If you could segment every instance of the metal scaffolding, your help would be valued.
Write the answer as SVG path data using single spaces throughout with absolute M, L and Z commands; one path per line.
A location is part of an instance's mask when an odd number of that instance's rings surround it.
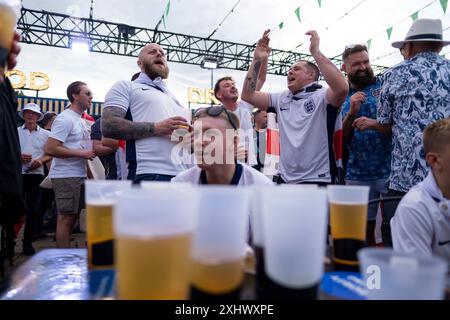
M 148 43 L 157 42 L 166 52 L 168 61 L 197 65 L 201 65 L 205 58 L 215 59 L 218 63 L 218 68 L 246 71 L 250 65 L 255 46 L 168 32 L 153 29 L 149 29 L 87 18 L 80 18 L 58 13 L 23 8 L 18 23 L 18 28 L 22 34 L 22 42 L 26 43 L 63 48 L 71 48 L 72 41 L 81 39 L 89 42 L 90 50 L 94 52 L 126 56 L 137 56 L 140 50 Z M 295 52 L 273 49 L 269 58 L 268 73 L 276 75 L 286 75 L 289 68 L 292 64 L 301 59 L 310 61 L 314 60 L 311 55 Z M 376 75 L 388 68 L 381 66 L 371 65 Z M 342 61 L 336 58 L 331 59 L 340 69 Z

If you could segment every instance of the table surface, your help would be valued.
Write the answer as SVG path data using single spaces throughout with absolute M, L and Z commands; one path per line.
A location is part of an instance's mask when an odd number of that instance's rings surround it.
M 88 272 L 87 265 L 87 249 L 47 249 L 39 252 L 17 269 L 12 275 L 10 288 L 6 291 L 0 299 L 5 300 L 76 300 L 114 299 L 114 280 L 115 274 L 114 270 L 107 270 Z M 319 296 L 320 299 L 338 298 L 343 299 L 364 299 L 364 284 L 358 273 L 334 272 L 326 272 L 322 280 Z M 254 276 L 247 273 L 242 292 L 242 300 L 254 300 Z

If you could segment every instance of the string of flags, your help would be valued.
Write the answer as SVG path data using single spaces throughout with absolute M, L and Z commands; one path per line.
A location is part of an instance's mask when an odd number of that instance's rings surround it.
M 163 13 L 162 18 L 161 18 L 165 29 L 167 28 L 166 25 L 166 20 L 168 17 L 170 10 L 170 0 L 168 0 L 166 4 L 166 7 Z

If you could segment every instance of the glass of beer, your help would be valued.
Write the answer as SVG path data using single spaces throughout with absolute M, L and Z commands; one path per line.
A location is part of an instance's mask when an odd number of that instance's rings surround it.
M 317 299 L 319 287 L 323 273 L 326 242 L 327 218 L 327 197 L 326 190 L 314 187 L 308 188 L 298 186 L 274 187 L 262 198 L 263 232 L 264 257 L 265 271 L 270 281 L 265 283 L 265 293 L 264 298 L 271 299 L 293 300 L 304 299 Z
M 165 188 L 149 186 L 144 189 L 138 188 L 133 189 L 120 196 L 115 208 L 114 221 L 115 234 L 117 242 L 115 249 L 116 265 L 117 274 L 116 279 L 118 298 L 128 300 L 183 300 L 189 298 L 189 287 L 191 264 L 191 245 L 196 223 L 196 218 L 198 209 L 197 188 L 192 186 L 175 188 L 169 187 Z
M 447 262 L 441 258 L 436 256 L 424 256 L 420 254 L 407 254 L 395 252 L 389 248 L 364 248 L 358 252 L 361 269 L 361 273 L 365 281 L 367 290 L 367 296 L 369 300 L 444 300 L 447 274 Z
M 333 262 L 335 270 L 344 271 L 359 271 L 359 265 L 357 256 L 357 252 L 365 246 L 369 190 L 370 188 L 366 186 L 328 186 L 328 192 L 330 207 L 330 217 L 331 233 L 333 241 Z
M 0 0 L 0 78 L 4 77 L 7 67 L 7 62 L 10 49 L 11 49 L 17 19 L 21 5 L 20 0 Z
M 247 188 L 208 186 L 200 188 L 200 204 L 198 222 L 196 233 L 194 239 L 192 260 L 191 299 L 209 301 L 235 299 L 239 299 L 244 277 L 244 264 L 249 215 L 249 196 Z
M 86 180 L 86 198 L 87 232 L 88 258 L 88 266 L 89 270 L 108 269 L 114 268 L 114 253 L 113 216 L 113 208 L 119 195 L 123 192 L 131 188 L 131 181 L 94 180 Z

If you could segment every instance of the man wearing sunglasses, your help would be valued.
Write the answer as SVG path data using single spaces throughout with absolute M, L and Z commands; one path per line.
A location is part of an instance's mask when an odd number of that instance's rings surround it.
M 176 175 L 187 168 L 182 156 L 172 151 L 177 144 L 171 138 L 173 132 L 178 129 L 191 127 L 188 121 L 189 110 L 181 105 L 168 88 L 164 80 L 168 78 L 169 72 L 165 52 L 158 44 L 153 43 L 146 46 L 141 50 L 137 63 L 142 71 L 135 81 L 120 81 L 113 85 L 106 96 L 102 118 L 102 135 L 107 138 L 127 140 L 127 147 L 135 151 L 135 155 L 128 157 L 136 160 L 136 175 L 134 179 L 134 184 L 144 180 L 149 181 L 169 181 Z
M 308 61 L 298 61 L 290 69 L 287 76 L 287 90 L 280 93 L 265 93 L 256 91 L 256 83 L 263 64 L 267 63 L 270 53 L 269 40 L 269 30 L 267 30 L 257 44 L 254 54 L 253 61 L 249 69 L 243 86 L 242 99 L 266 111 L 270 107 L 275 108 L 279 124 L 280 134 L 280 177 L 277 183 L 288 183 L 292 184 L 309 183 L 326 185 L 332 183 L 331 171 L 332 153 L 332 133 L 328 133 L 328 109 L 336 115 L 338 109 L 345 100 L 348 92 L 348 86 L 347 82 L 341 73 L 331 61 L 321 53 L 319 48 L 320 40 L 316 30 L 305 33 L 311 37 L 310 51 L 318 66 Z M 324 88 L 317 83 L 321 72 L 330 88 Z M 332 126 L 334 130 L 334 122 Z
M 239 139 L 238 130 L 240 126 L 239 120 L 235 113 L 229 111 L 223 106 L 216 106 L 200 110 L 195 114 L 196 120 L 194 126 L 194 150 L 197 162 L 197 166 L 179 174 L 171 182 L 190 182 L 196 184 L 237 185 L 273 185 L 272 181 L 256 170 L 235 160 L 235 154 L 239 145 Z

